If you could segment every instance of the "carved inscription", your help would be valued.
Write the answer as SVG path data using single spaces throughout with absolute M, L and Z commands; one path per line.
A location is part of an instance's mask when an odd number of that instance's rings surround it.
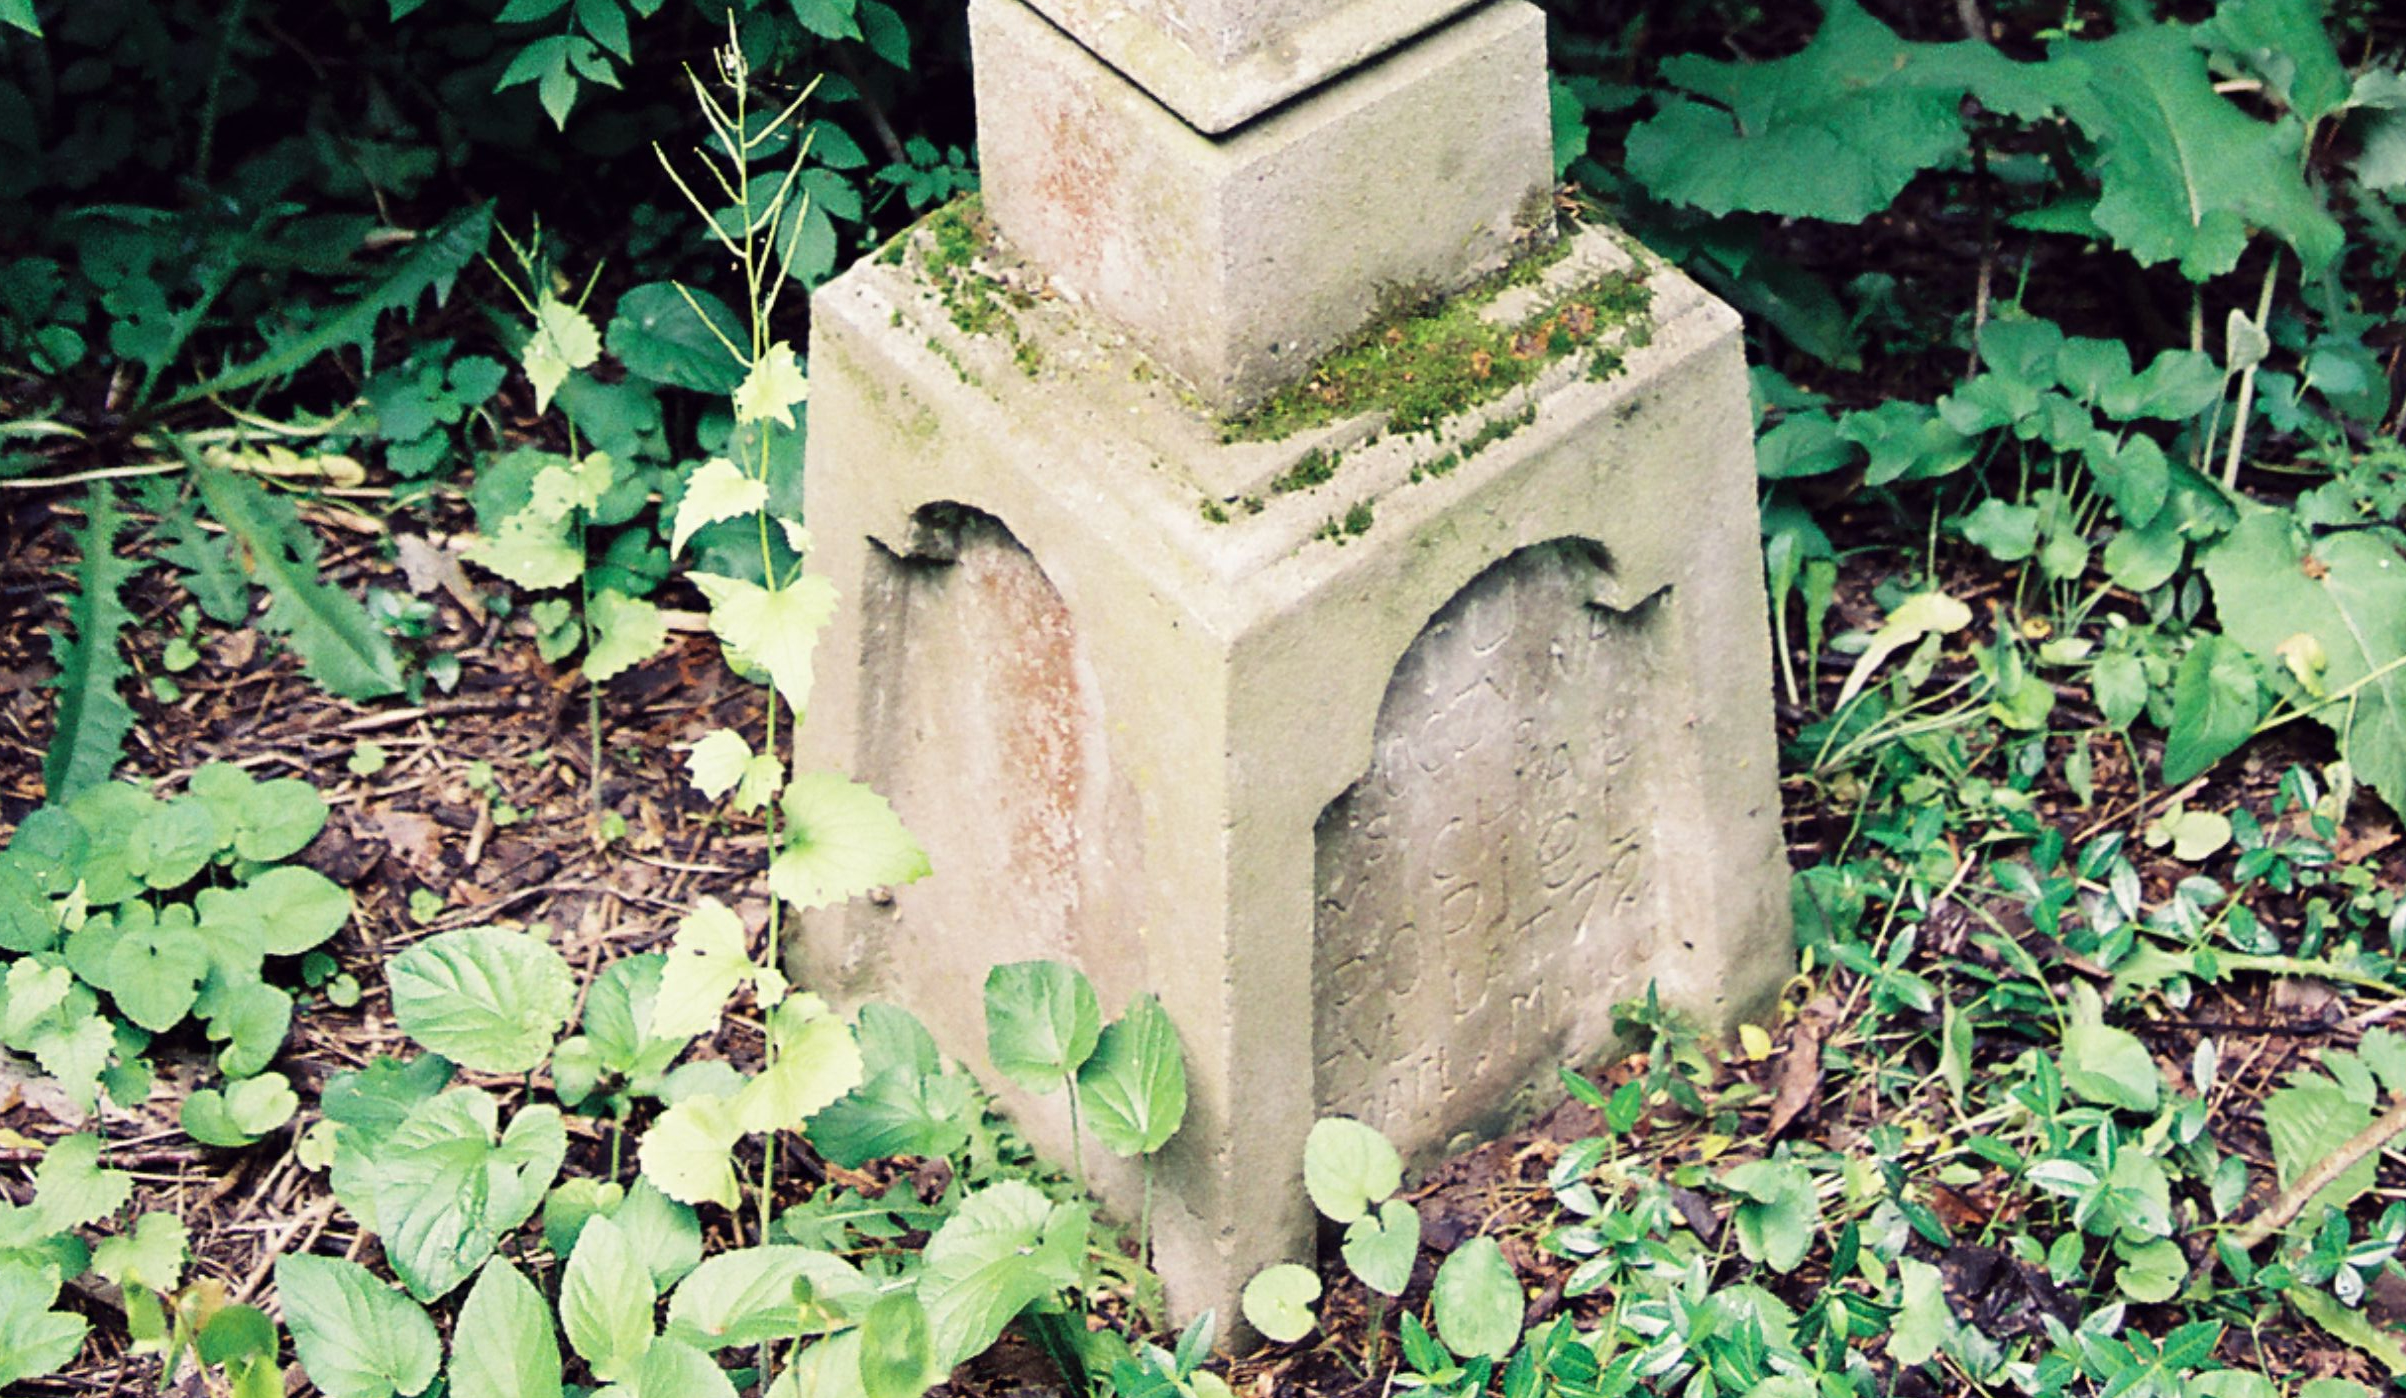
M 1641 990 L 1656 948 L 1657 923 L 1642 776 L 1649 746 L 1644 705 L 1660 600 L 1620 614 L 1594 604 L 1607 564 L 1594 547 L 1568 541 L 1523 551 L 1480 576 L 1433 619 L 1398 666 L 1381 709 L 1371 771 L 1322 815 L 1317 836 L 1315 1052 L 1320 1109 L 1355 1115 L 1387 1131 L 1411 1153 L 1437 1149 L 1459 1132 L 1500 1130 L 1521 1092 L 1573 1053 L 1600 1045 L 1613 1003 Z

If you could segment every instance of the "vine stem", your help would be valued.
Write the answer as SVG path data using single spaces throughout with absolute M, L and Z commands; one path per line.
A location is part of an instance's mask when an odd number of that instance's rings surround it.
M 2259 365 L 2251 364 L 2241 372 L 2239 394 L 2222 482 L 2226 490 L 2236 490 L 2247 425 L 2254 403 Z M 2268 319 L 2281 265 L 2282 256 L 2277 246 L 2273 251 L 2260 292 L 2254 326 L 2262 332 Z

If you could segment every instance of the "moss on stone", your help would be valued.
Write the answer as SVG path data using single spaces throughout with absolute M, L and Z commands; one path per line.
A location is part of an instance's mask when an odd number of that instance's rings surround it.
M 918 248 L 918 269 L 943 306 L 952 324 L 964 334 L 1007 339 L 1017 366 L 1032 377 L 1043 367 L 1043 351 L 1020 327 L 1016 314 L 1033 306 L 1034 297 L 989 275 L 981 266 L 995 257 L 995 234 L 978 195 L 970 195 L 937 209 L 879 251 L 880 263 L 902 265 L 907 249 Z
M 1324 358 L 1312 371 L 1256 408 L 1222 425 L 1225 440 L 1274 440 L 1365 413 L 1383 412 L 1392 431 L 1435 435 L 1444 422 L 1535 381 L 1551 364 L 1603 341 L 1611 333 L 1642 321 L 1651 305 L 1651 288 L 1633 271 L 1606 272 L 1544 299 L 1518 323 L 1494 324 L 1480 314 L 1504 291 L 1535 279 L 1529 264 L 1560 256 L 1565 240 L 1520 261 L 1465 294 L 1383 317 L 1353 342 Z
M 1333 479 L 1342 459 L 1340 454 L 1320 448 L 1314 448 L 1305 453 L 1290 469 L 1273 479 L 1269 488 L 1272 495 L 1282 495 L 1312 489 Z

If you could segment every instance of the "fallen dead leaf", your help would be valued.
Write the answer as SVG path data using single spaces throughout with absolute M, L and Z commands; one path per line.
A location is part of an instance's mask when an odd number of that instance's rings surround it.
M 1788 1027 L 1777 1073 L 1777 1087 L 1767 1127 L 1767 1139 L 1776 1140 L 1802 1115 L 1816 1104 L 1823 1075 L 1821 1053 L 1828 1034 L 1843 1013 L 1836 999 L 1823 996 L 1805 1005 Z
M 434 871 L 439 863 L 440 828 L 432 819 L 420 813 L 384 809 L 371 816 L 389 847 L 414 871 L 422 874 Z

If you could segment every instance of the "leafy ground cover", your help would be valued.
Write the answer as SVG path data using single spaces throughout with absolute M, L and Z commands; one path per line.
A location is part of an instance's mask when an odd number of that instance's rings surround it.
M 780 919 L 922 871 L 874 792 L 783 764 L 829 604 L 795 516 L 806 381 L 798 292 L 975 181 L 959 140 L 959 36 L 937 7 L 831 0 L 777 6 L 515 0 L 502 9 L 0 3 L 0 144 L 21 154 L 0 176 L 0 821 L 0 1388 L 80 1394 L 179 1378 L 189 1391 L 356 1395 L 734 1392 L 922 1393 L 2125 1394 L 2339 1398 L 2406 1372 L 2405 1126 L 2406 462 L 2396 443 L 2406 30 L 2384 6 L 2253 0 L 2177 6 L 1657 4 L 1617 21 L 1558 6 L 1556 120 L 1565 178 L 1750 314 L 1801 973 L 1761 1025 L 1722 1045 L 1650 1002 L 1621 1007 L 1629 1056 L 1565 1068 L 1563 1105 L 1527 1131 L 1409 1179 L 1370 1133 L 1326 1125 L 1302 1164 L 1326 1228 L 1319 1265 L 1257 1278 L 1247 1316 L 1278 1343 L 1227 1363 L 1206 1330 L 1160 1331 L 1143 1263 L 1061 1172 L 1038 1169 L 899 1014 L 841 1022 L 776 972 Z M 1178 1128 L 1176 1030 L 1145 1002 L 1104 1008 L 1061 968 L 1026 966 L 989 982 L 990 1059 L 1024 1084 L 1077 1094 L 1095 1148 L 1144 1157 Z M 631 209 L 527 201 L 563 148 L 601 185 L 657 192 Z M 273 65 L 294 60 L 376 96 L 294 109 Z M 150 117 L 84 100 L 113 76 L 191 98 Z M 691 132 L 658 170 L 630 127 Z M 199 86 L 176 50 L 217 55 Z

